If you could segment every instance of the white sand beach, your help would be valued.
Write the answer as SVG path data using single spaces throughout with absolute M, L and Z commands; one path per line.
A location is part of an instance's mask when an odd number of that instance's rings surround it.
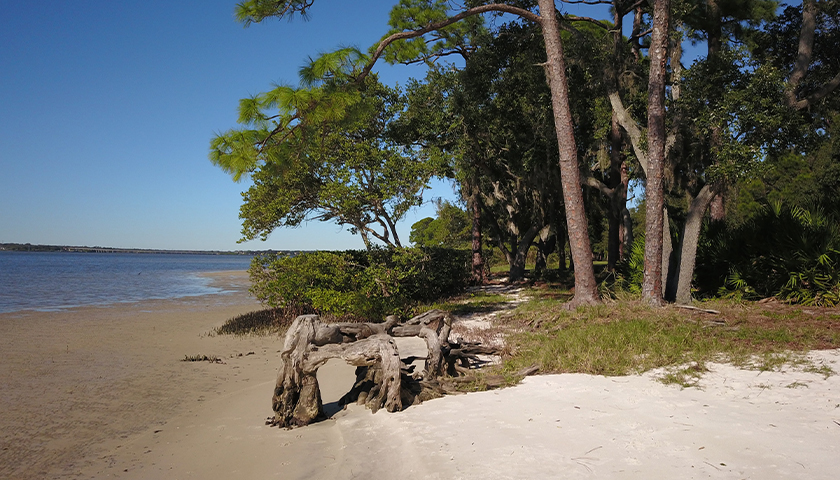
M 684 389 L 656 381 L 657 372 L 623 378 L 573 374 L 528 377 L 515 388 L 445 397 L 392 414 L 351 406 L 325 421 L 292 431 L 265 426 L 282 342 L 280 338 L 212 336 L 206 334 L 232 316 L 259 307 L 245 292 L 244 274 L 225 274 L 218 279 L 234 286 L 235 294 L 51 312 L 27 312 L 0 316 L 0 478 L 245 479 L 406 479 L 673 478 L 834 479 L 840 469 L 840 375 L 826 377 L 791 369 L 781 372 L 757 372 L 716 364 L 701 378 L 700 387 Z M 336 401 L 352 384 L 354 369 L 333 361 L 319 371 L 324 403 Z M 840 350 L 811 352 L 814 361 L 840 371 Z M 185 355 L 216 355 L 225 363 L 181 362 Z

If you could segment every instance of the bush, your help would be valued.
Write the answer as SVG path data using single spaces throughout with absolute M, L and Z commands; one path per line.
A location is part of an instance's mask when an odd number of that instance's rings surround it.
M 726 296 L 734 296 L 750 299 L 775 296 L 783 300 L 809 305 L 834 306 L 840 304 L 840 222 L 817 209 L 810 210 L 795 206 L 791 208 L 779 203 L 769 206 L 741 225 L 731 228 L 721 225 L 707 227 L 705 239 L 698 252 L 697 284 L 704 290 Z
M 470 251 L 441 248 L 417 248 L 395 249 L 377 248 L 365 251 L 316 252 L 297 255 L 269 254 L 255 257 L 249 270 L 252 282 L 251 293 L 265 305 L 342 316 L 346 315 L 379 320 L 390 314 L 408 314 L 415 305 L 459 293 L 467 286 L 469 279 Z

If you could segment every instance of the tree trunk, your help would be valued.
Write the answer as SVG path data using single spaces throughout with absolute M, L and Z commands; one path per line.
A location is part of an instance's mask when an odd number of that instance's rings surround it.
M 534 240 L 541 229 L 537 227 L 533 227 L 520 239 L 511 258 L 509 279 L 510 283 L 522 280 L 525 276 L 525 274 L 527 255 Z
M 672 300 L 680 304 L 690 304 L 692 300 L 691 295 L 691 286 L 695 265 L 697 248 L 704 215 L 706 210 L 709 206 L 714 194 L 711 187 L 708 183 L 700 191 L 697 196 L 692 199 L 688 212 L 680 244 L 679 266 L 675 274 L 669 280 L 669 292 L 674 291 Z
M 725 199 L 724 195 L 722 191 L 721 191 L 713 197 L 709 206 L 709 213 L 711 221 L 721 221 L 725 220 Z
M 667 283 L 669 279 L 675 275 L 678 268 L 678 259 L 676 257 L 678 250 L 674 250 L 670 227 L 670 220 L 666 207 L 663 211 L 663 224 L 662 239 L 663 243 L 662 252 L 662 278 L 663 298 L 667 300 Z
M 664 202 L 663 175 L 664 171 L 666 135 L 665 126 L 665 85 L 670 9 L 670 0 L 653 0 L 653 30 L 650 48 L 650 68 L 648 92 L 648 164 L 646 194 L 646 232 L 644 277 L 642 288 L 642 300 L 653 305 L 663 304 L 662 271 L 664 215 L 663 214 Z
M 616 263 L 621 259 L 621 243 L 623 220 L 623 212 L 626 208 L 626 190 L 622 179 L 623 161 L 621 153 L 622 141 L 620 127 L 614 112 L 612 116 L 610 135 L 610 169 L 609 178 L 610 182 L 608 186 L 612 191 L 610 198 L 608 242 L 608 257 L 607 270 L 611 272 L 615 270 Z
M 556 239 L 556 247 L 558 254 L 558 269 L 562 272 L 567 270 L 566 259 L 566 244 L 567 238 L 566 234 L 565 225 L 561 224 L 562 225 L 558 225 Z
M 563 47 L 553 0 L 538 0 L 547 58 L 546 69 L 551 95 L 556 134 L 558 140 L 561 176 L 570 244 L 571 255 L 576 266 L 575 275 L 575 295 L 568 306 L 572 308 L 584 304 L 591 304 L 599 302 L 594 272 L 587 220 L 585 214 L 573 124 L 569 102 Z
M 622 260 L 631 252 L 634 239 L 633 232 L 633 225 L 630 213 L 626 206 L 626 196 L 629 189 L 629 174 L 626 162 L 623 162 L 621 172 L 621 181 L 624 194 L 624 207 L 622 211 L 621 247 L 620 256 Z
M 537 241 L 537 249 L 534 273 L 535 277 L 539 277 L 543 275 L 547 267 L 547 252 L 549 243 L 541 238 Z
M 472 280 L 475 285 L 483 285 L 485 281 L 484 259 L 482 253 L 481 209 L 481 199 L 476 186 L 474 186 L 470 204 L 472 216 Z

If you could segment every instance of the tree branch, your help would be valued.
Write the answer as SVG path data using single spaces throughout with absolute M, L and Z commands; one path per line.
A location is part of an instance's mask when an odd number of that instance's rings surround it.
M 568 15 L 563 18 L 567 21 L 585 21 L 596 25 L 608 31 L 612 31 L 611 30 L 610 26 L 599 20 L 590 17 L 576 16 Z
M 652 33 L 654 29 L 647 29 L 649 30 L 632 35 L 628 40 L 628 42 L 632 42 L 647 35 Z
M 399 32 L 391 35 L 380 42 L 367 65 L 363 69 L 355 81 L 359 82 L 369 74 L 375 64 L 390 44 L 396 41 L 413 38 L 424 35 L 429 32 L 441 29 L 466 18 L 476 15 L 491 12 L 497 12 L 508 13 L 516 15 L 539 24 L 541 23 L 541 17 L 534 13 L 524 9 L 504 4 L 490 4 L 472 8 L 453 16 L 439 22 L 433 22 L 422 28 L 416 30 L 404 32 Z
M 802 100 L 796 101 L 793 103 L 792 107 L 798 110 L 802 110 L 821 100 L 829 94 L 839 86 L 840 86 L 840 71 L 830 81 L 826 83 L 818 90 Z
M 790 90 L 788 91 L 789 101 L 792 105 L 795 101 L 795 90 L 804 77 L 811 62 L 816 26 L 816 6 L 814 0 L 803 0 L 802 23 L 799 37 L 798 52 L 794 67 L 788 82 Z
M 641 148 L 642 132 L 635 121 L 623 105 L 622 101 L 618 92 L 614 91 L 609 93 L 609 99 L 613 110 L 619 123 L 626 132 L 630 138 L 632 146 L 642 168 L 646 176 L 648 169 L 648 162 L 647 153 Z
M 581 184 L 599 190 L 603 194 L 609 198 L 611 198 L 615 192 L 614 188 L 610 188 L 603 182 L 599 180 L 592 176 L 588 176 L 583 178 Z
M 788 81 L 788 86 L 785 97 L 789 106 L 797 110 L 802 110 L 823 99 L 840 85 L 840 72 L 816 91 L 801 100 L 797 100 L 796 91 L 811 65 L 816 27 L 816 0 L 803 0 L 802 25 L 800 32 L 797 57 L 792 71 Z

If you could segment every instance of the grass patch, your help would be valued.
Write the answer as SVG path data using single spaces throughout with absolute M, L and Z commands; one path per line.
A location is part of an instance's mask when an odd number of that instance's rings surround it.
M 212 331 L 213 334 L 222 335 L 270 335 L 284 333 L 295 317 L 290 315 L 285 309 L 277 308 L 269 308 L 240 315 L 227 320 L 224 324 Z
M 637 301 L 622 301 L 581 308 L 571 313 L 563 309 L 562 295 L 551 294 L 528 294 L 535 299 L 521 305 L 509 315 L 502 317 L 510 333 L 507 339 L 512 354 L 503 361 L 502 372 L 514 372 L 531 365 L 537 365 L 542 373 L 583 373 L 608 376 L 632 374 L 665 367 L 664 382 L 688 386 L 694 385 L 705 371 L 707 362 L 728 362 L 740 367 L 764 370 L 776 370 L 788 366 L 825 375 L 833 373 L 827 366 L 815 366 L 800 353 L 813 349 L 840 348 L 840 325 L 833 313 L 827 310 L 804 312 L 786 305 L 765 306 L 751 303 L 709 302 L 706 307 L 721 311 L 720 316 L 668 307 L 652 308 Z
M 297 309 L 275 308 L 268 308 L 243 314 L 229 319 L 223 324 L 211 331 L 209 335 L 234 335 L 238 336 L 253 335 L 262 336 L 283 335 L 297 316 L 314 312 Z M 326 323 L 366 321 L 352 316 L 346 316 L 338 317 L 327 314 L 320 317 Z

